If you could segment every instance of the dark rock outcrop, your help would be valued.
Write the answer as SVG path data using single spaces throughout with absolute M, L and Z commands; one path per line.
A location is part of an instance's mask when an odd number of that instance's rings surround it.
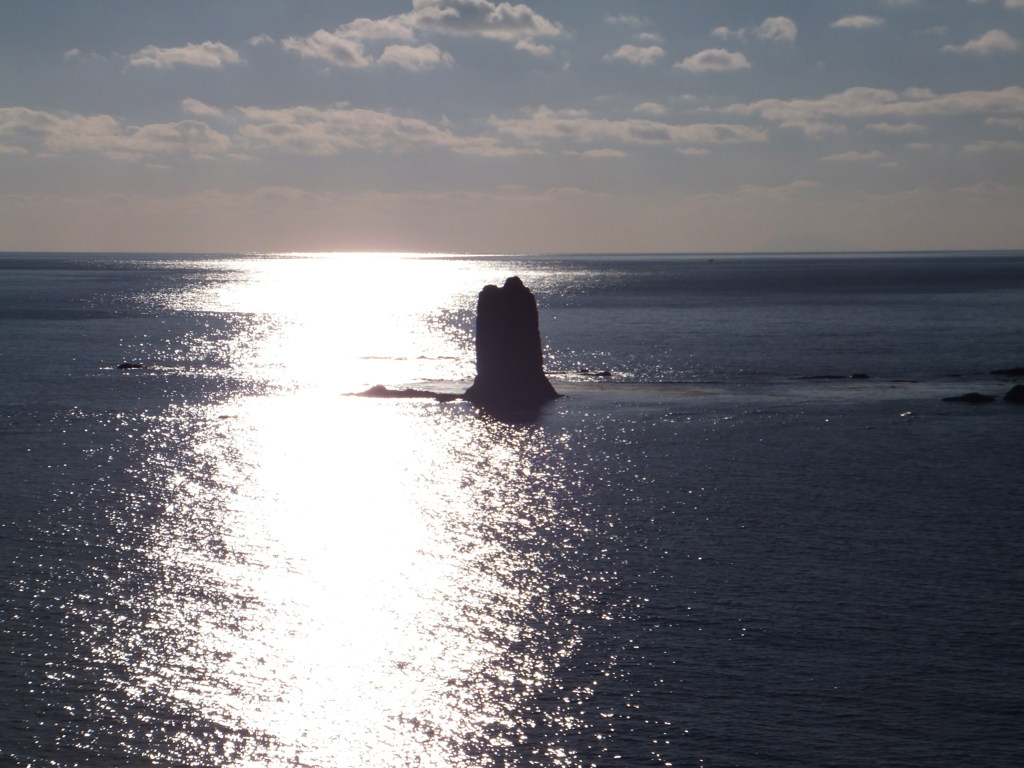
M 961 402 L 975 404 L 990 403 L 995 401 L 995 396 L 982 394 L 975 392 L 970 392 L 962 395 L 944 398 L 943 401 L 948 402 Z
M 434 399 L 441 402 L 447 402 L 458 399 L 460 396 L 456 394 L 444 393 L 439 393 L 431 391 L 408 388 L 399 390 L 388 389 L 386 386 L 378 384 L 362 392 L 356 393 L 356 396 L 378 398 L 402 398 L 406 399 L 421 398 L 427 398 Z
M 1024 367 L 1016 367 L 1012 368 L 994 370 L 990 372 L 993 375 L 1005 377 L 1017 377 L 1024 376 Z
M 117 366 L 117 369 L 122 370 L 142 369 L 146 367 L 145 365 L 138 363 L 129 362 L 125 362 Z
M 1004 395 L 1003 400 L 1015 404 L 1024 404 L 1024 385 L 1016 385 Z
M 559 396 L 544 374 L 542 350 L 536 299 L 518 277 L 509 277 L 501 288 L 494 285 L 486 285 L 478 296 L 476 328 L 476 379 L 462 397 L 497 415 L 515 415 L 534 413 L 545 403 Z

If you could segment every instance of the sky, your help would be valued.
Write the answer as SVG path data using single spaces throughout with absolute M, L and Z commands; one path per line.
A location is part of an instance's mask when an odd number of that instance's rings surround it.
M 1017 249 L 1024 246 L 1024 0 L 530 0 L 524 3 L 460 0 L 0 0 L 0 250 L 207 252 L 383 251 L 469 253 L 670 252 Z

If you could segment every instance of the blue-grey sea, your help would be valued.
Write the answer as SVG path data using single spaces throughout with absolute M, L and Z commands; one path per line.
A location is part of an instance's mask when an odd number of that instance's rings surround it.
M 31 767 L 445 768 L 658 766 L 1015 768 L 1024 763 L 1024 409 L 1002 399 L 1024 367 L 1024 252 L 980 253 L 586 256 L 351 254 L 210 255 L 1 254 L 0 265 L 0 765 Z M 547 371 L 560 394 L 531 424 L 502 422 L 464 403 L 351 397 L 374 384 L 461 393 L 474 376 L 474 308 L 479 289 L 518 274 L 537 296 Z M 997 396 L 981 405 L 943 400 L 969 391 Z

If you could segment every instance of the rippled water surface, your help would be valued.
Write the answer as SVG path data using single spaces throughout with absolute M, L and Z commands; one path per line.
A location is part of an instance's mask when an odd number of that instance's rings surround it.
M 1017 254 L 817 258 L 477 258 L 362 255 L 196 256 L 0 255 L 0 527 L 3 551 L 0 762 L 18 766 L 880 766 L 1011 766 L 1023 759 L 1022 721 L 1021 408 L 999 401 L 981 407 L 941 401 L 972 389 L 1002 395 L 1016 380 L 988 371 L 1024 364 L 1024 258 Z M 460 393 L 473 375 L 473 309 L 478 289 L 516 273 L 537 293 L 551 379 L 564 395 L 531 424 L 504 424 L 462 402 L 351 398 L 374 383 Z

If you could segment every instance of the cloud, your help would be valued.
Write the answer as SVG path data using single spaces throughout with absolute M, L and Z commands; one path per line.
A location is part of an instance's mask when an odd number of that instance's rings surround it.
M 798 32 L 796 24 L 789 18 L 780 16 L 776 17 L 767 18 L 755 29 L 755 33 L 759 38 L 767 40 L 782 41 L 792 42 L 796 39 Z
M 275 40 L 267 34 L 260 34 L 249 38 L 248 44 L 255 47 L 260 45 L 273 44 Z
M 707 49 L 676 63 L 673 67 L 685 69 L 692 72 L 702 72 L 711 71 L 718 72 L 731 71 L 750 68 L 750 64 L 746 57 L 741 53 L 730 52 L 723 49 Z
M 415 28 L 422 31 L 453 35 L 471 35 L 513 42 L 536 37 L 556 37 L 565 34 L 561 25 L 550 21 L 525 4 L 495 3 L 485 0 L 413 0 L 413 11 L 408 17 Z
M 997 151 L 1001 151 L 1024 152 L 1024 142 L 1012 140 L 1008 141 L 1002 141 L 982 140 L 966 145 L 963 150 L 969 153 L 981 153 Z
M 396 57 L 408 64 L 417 61 L 421 66 L 404 68 L 421 72 L 430 57 L 425 46 L 419 54 L 412 54 L 404 48 L 377 60 L 365 50 L 366 41 L 391 40 L 412 43 L 422 36 L 436 35 L 473 36 L 513 43 L 515 48 L 538 56 L 552 53 L 551 46 L 536 42 L 538 38 L 552 38 L 564 35 L 566 31 L 558 24 L 550 21 L 524 4 L 496 3 L 486 0 L 413 0 L 413 11 L 380 19 L 360 18 L 329 31 L 321 29 L 307 36 L 291 36 L 282 41 L 282 47 L 303 57 L 322 60 L 339 67 L 364 68 L 376 63 L 394 64 Z M 446 63 L 445 54 L 440 54 L 435 65 Z
M 702 123 L 681 125 L 642 119 L 612 120 L 591 117 L 588 113 L 578 110 L 553 110 L 541 106 L 524 118 L 500 118 L 492 116 L 488 123 L 498 131 L 528 144 L 552 140 L 566 140 L 581 144 L 612 141 L 628 144 L 703 144 L 761 142 L 767 138 L 764 131 L 743 125 Z
M 766 18 L 757 27 L 731 29 L 724 26 L 715 27 L 710 33 L 712 37 L 725 40 L 732 39 L 744 39 L 751 34 L 762 40 L 789 42 L 795 41 L 798 34 L 797 24 L 787 17 L 780 16 Z
M 504 146 L 497 138 L 483 136 L 460 137 L 446 127 L 439 126 L 417 118 L 400 117 L 387 112 L 356 108 L 343 103 L 325 109 L 301 106 L 282 109 L 267 109 L 256 107 L 245 107 L 234 110 L 239 118 L 238 141 L 242 148 L 252 152 L 270 150 L 293 154 L 316 156 L 329 156 L 351 151 L 366 151 L 400 153 L 439 147 L 457 154 L 487 157 L 499 157 L 536 152 Z
M 1024 87 L 1012 86 L 1000 90 L 988 91 L 964 91 L 945 94 L 937 94 L 927 89 L 911 88 L 899 93 L 888 90 L 863 87 L 855 87 L 817 99 L 767 99 L 745 104 L 728 105 L 721 110 L 726 114 L 756 115 L 781 125 L 804 128 L 810 136 L 812 128 L 820 131 L 826 125 L 842 131 L 842 127 L 828 121 L 854 119 L 902 118 L 908 119 L 947 115 L 982 114 L 989 116 L 1024 114 Z
M 877 160 L 884 158 L 884 154 L 879 151 L 875 150 L 873 151 L 865 152 L 849 151 L 841 153 L 829 155 L 821 159 L 832 162 L 861 162 Z
M 633 109 L 634 112 L 639 113 L 655 115 L 661 115 L 666 112 L 666 108 L 660 104 L 652 102 L 645 102 L 635 106 Z
M 909 122 L 901 124 L 894 124 L 885 122 L 868 124 L 866 128 L 876 132 L 892 135 L 920 134 L 928 132 L 928 128 L 920 124 Z
M 194 98 L 186 98 L 181 101 L 182 110 L 188 114 L 199 116 L 220 117 L 224 112 L 219 108 L 208 105 Z
M 381 64 L 390 64 L 411 71 L 422 71 L 432 69 L 438 66 L 450 66 L 454 63 L 451 55 L 442 51 L 435 45 L 412 46 L 396 44 L 387 46 L 378 60 Z
M 536 56 L 546 56 L 551 54 L 554 50 L 552 46 L 535 42 L 535 41 L 527 39 L 523 39 L 516 42 L 514 46 L 516 50 L 524 51 Z
M 878 27 L 884 25 L 885 21 L 882 17 L 863 15 L 850 15 L 839 19 L 831 23 L 830 27 L 837 28 L 860 29 L 866 29 Z
M 610 158 L 620 158 L 629 156 L 626 152 L 619 150 L 606 148 L 604 149 L 591 149 L 578 152 L 567 152 L 567 154 L 576 154 L 584 157 L 601 159 Z
M 730 28 L 724 26 L 720 26 L 713 29 L 710 34 L 712 37 L 725 40 L 732 38 L 736 38 L 741 39 L 745 37 L 746 31 L 742 29 L 731 30 Z
M 1019 42 L 1003 30 L 993 29 L 974 39 L 962 45 L 945 45 L 942 50 L 946 52 L 975 54 L 980 55 L 990 55 L 995 53 L 1013 51 L 1018 50 Z
M 603 58 L 607 61 L 624 61 L 639 66 L 648 66 L 652 65 L 665 55 L 664 49 L 659 46 L 650 46 L 642 47 L 626 44 L 616 50 L 607 54 Z
M 609 25 L 620 25 L 636 27 L 644 26 L 647 22 L 645 19 L 634 15 L 605 15 L 604 22 Z
M 153 45 L 147 46 L 129 56 L 128 66 L 149 66 L 159 69 L 164 69 L 180 66 L 186 66 L 219 69 L 228 64 L 236 64 L 242 61 L 238 52 L 223 43 L 208 41 L 199 44 L 188 44 L 182 47 L 172 48 L 159 48 Z
M 305 38 L 293 37 L 284 38 L 281 43 L 284 50 L 296 53 L 302 57 L 322 60 L 339 67 L 362 68 L 372 65 L 372 59 L 367 55 L 361 42 L 341 35 L 323 30 L 319 30 Z
M 61 115 L 20 107 L 0 108 L 0 145 L 14 148 L 18 153 L 57 154 L 73 152 L 94 152 L 116 160 L 136 160 L 148 156 L 179 152 L 197 156 L 207 156 L 225 153 L 231 146 L 231 138 L 210 128 L 206 123 L 194 120 L 138 126 L 125 125 L 111 115 Z

